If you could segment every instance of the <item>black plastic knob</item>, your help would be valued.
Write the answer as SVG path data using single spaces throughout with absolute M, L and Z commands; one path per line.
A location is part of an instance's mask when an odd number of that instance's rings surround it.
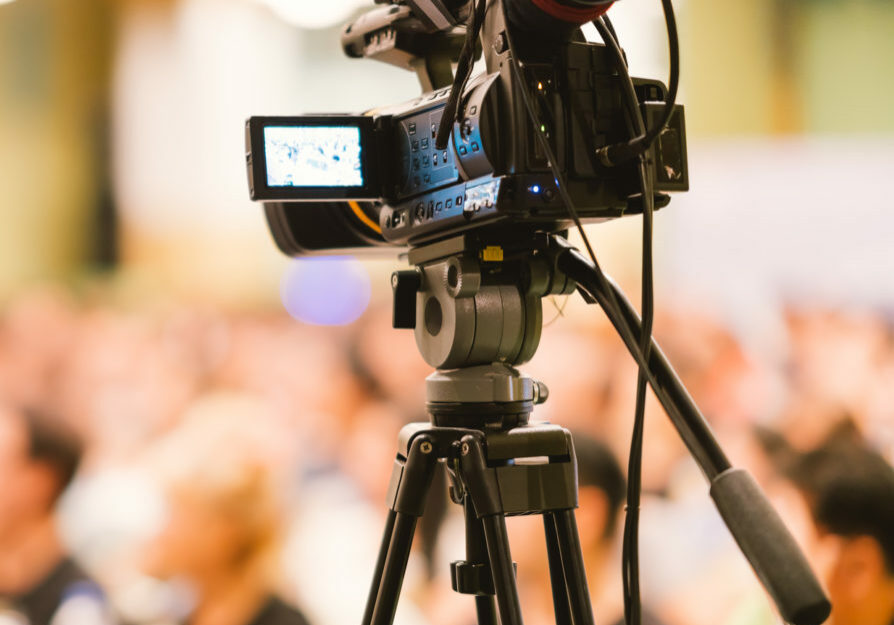
M 415 329 L 416 323 L 416 295 L 421 285 L 421 275 L 416 269 L 393 272 L 391 280 L 393 292 L 393 327 L 397 329 Z

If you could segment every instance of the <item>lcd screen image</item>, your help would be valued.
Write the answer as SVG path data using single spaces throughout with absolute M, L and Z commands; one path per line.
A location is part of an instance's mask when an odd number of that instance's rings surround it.
M 264 144 L 267 173 L 267 185 L 271 187 L 359 187 L 364 185 L 361 156 L 362 150 L 360 128 L 347 126 L 271 126 L 264 128 Z

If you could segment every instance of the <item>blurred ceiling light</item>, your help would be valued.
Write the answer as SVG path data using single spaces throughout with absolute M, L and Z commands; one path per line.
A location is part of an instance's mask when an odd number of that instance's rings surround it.
M 0 0 L 0 5 L 9 4 L 13 2 L 15 0 Z
M 260 3 L 267 6 L 282 19 L 296 26 L 307 29 L 318 29 L 327 28 L 339 25 L 346 21 L 357 8 L 373 4 L 371 0 L 259 0 Z

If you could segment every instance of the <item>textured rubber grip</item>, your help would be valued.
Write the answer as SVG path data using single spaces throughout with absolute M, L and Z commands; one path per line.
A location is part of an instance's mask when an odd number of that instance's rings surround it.
M 763 585 L 774 601 L 784 620 L 795 625 L 819 625 L 827 619 L 831 611 L 831 605 L 806 559 L 792 536 L 751 475 L 746 470 L 731 468 L 718 475 L 712 483 L 710 493 L 726 524 Z

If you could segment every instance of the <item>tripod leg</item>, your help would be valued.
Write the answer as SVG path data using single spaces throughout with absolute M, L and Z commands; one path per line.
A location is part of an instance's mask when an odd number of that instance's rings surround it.
M 438 457 L 433 451 L 432 439 L 425 435 L 419 435 L 412 442 L 405 462 L 397 461 L 392 482 L 396 486 L 390 496 L 390 510 L 364 617 L 363 625 L 391 625 L 393 622 L 418 518 L 422 516 L 425 499 L 431 483 Z
M 577 625 L 593 625 L 594 620 L 578 531 L 573 509 L 568 509 L 552 513 L 555 520 L 558 543 L 573 621 Z
M 373 613 L 378 595 L 386 560 L 388 555 L 392 538 L 395 522 L 396 514 L 394 510 L 389 510 L 378 555 L 372 582 L 362 621 L 362 625 L 370 625 Z
M 372 611 L 371 625 L 391 625 L 394 619 L 404 576 L 414 535 L 416 523 L 418 518 L 409 514 L 397 513 L 395 519 L 394 530 L 383 569 L 375 605 Z
M 544 512 L 543 517 L 550 577 L 554 608 L 556 619 L 556 625 L 572 625 L 568 592 L 559 544 L 554 513 L 550 512 Z
M 475 596 L 475 601 L 477 621 L 478 625 L 497 625 L 497 614 L 493 596 L 487 595 Z
M 511 557 L 507 531 L 497 482 L 492 470 L 488 469 L 480 436 L 467 435 L 462 438 L 460 463 L 462 478 L 483 528 L 499 613 L 501 625 L 519 625 L 523 623 L 514 567 Z
M 496 595 L 502 625 L 522 625 L 523 622 L 513 563 L 511 558 L 507 531 L 504 516 L 500 515 L 490 515 L 481 518 L 484 529 Z
M 481 520 L 477 518 L 474 508 L 469 496 L 465 495 L 463 505 L 466 533 L 466 557 L 468 563 L 485 566 L 489 576 L 490 565 L 488 555 L 486 541 Z M 490 594 L 479 594 L 475 596 L 475 601 L 477 620 L 478 625 L 497 625 L 497 616 L 492 587 L 477 589 Z

